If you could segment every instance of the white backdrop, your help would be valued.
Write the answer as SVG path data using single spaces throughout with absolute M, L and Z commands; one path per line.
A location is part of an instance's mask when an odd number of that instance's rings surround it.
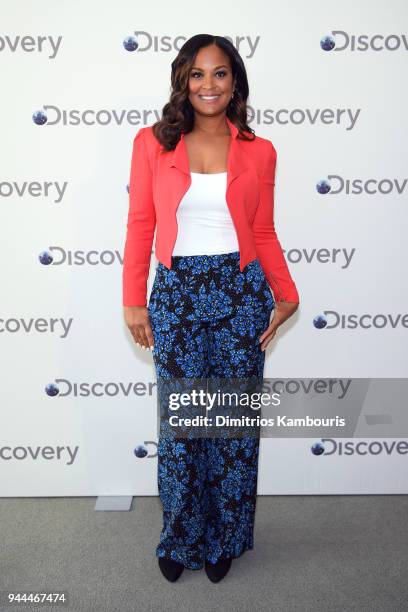
M 199 32 L 229 36 L 244 58 L 250 85 L 250 124 L 258 135 L 271 139 L 278 153 L 275 194 L 277 230 L 302 302 L 295 316 L 280 329 L 266 357 L 265 377 L 407 377 L 406 267 L 407 207 L 407 107 L 408 8 L 404 1 L 374 1 L 263 2 L 207 3 L 199 18 L 188 1 L 151 3 L 50 0 L 24 5 L 4 0 L 1 5 L 0 58 L 2 81 L 0 209 L 2 267 L 0 321 L 1 367 L 0 495 L 7 496 L 109 495 L 157 495 L 155 444 L 157 440 L 153 355 L 136 347 L 124 323 L 121 302 L 122 261 L 128 204 L 127 187 L 133 138 L 141 125 L 150 125 L 159 117 L 170 92 L 170 66 L 184 40 Z M 408 489 L 407 452 L 352 454 L 310 452 L 316 438 L 262 439 L 258 494 L 406 493 Z M 342 317 L 369 315 L 354 327 L 334 323 Z M 129 52 L 122 43 L 133 35 L 140 48 Z M 331 192 L 322 194 L 315 188 L 320 181 L 330 181 Z M 333 37 L 334 49 L 321 49 L 323 37 Z M 321 330 L 312 323 L 319 314 L 328 324 Z M 137 457 L 139 445 L 149 450 L 146 457 Z M 375 441 L 383 448 L 386 438 L 372 436 Z M 152 256 L 150 291 L 156 261 Z

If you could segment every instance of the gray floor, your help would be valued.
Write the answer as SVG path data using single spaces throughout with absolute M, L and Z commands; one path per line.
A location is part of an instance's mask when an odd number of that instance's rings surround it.
M 198 612 L 202 610 L 253 611 L 369 611 L 394 612 L 408 609 L 408 496 L 367 496 L 258 496 L 254 549 L 235 561 L 227 577 L 219 584 L 210 583 L 204 571 L 185 570 L 177 583 L 168 583 L 159 571 L 154 551 L 161 525 L 160 501 L 157 497 L 134 498 L 131 512 L 94 512 L 95 498 L 0 498 L 1 548 L 0 590 L 66 590 L 70 599 L 69 607 L 43 609 L 108 612 L 177 610 Z M 0 610 L 41 610 L 36 606 L 12 606 Z

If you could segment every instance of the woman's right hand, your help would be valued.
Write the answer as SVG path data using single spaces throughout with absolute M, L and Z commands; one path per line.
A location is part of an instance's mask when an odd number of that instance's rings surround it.
M 124 306 L 124 316 L 126 324 L 132 334 L 135 341 L 141 348 L 153 350 L 154 348 L 154 339 L 152 331 L 147 306 Z

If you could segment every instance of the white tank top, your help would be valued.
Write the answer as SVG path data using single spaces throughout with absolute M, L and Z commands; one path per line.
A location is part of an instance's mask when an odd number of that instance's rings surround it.
M 226 200 L 227 172 L 206 174 L 190 172 L 191 176 L 191 185 L 181 200 L 176 213 L 178 232 L 176 241 L 172 255 L 193 255 L 226 253 L 239 251 L 239 247 L 236 233 Z

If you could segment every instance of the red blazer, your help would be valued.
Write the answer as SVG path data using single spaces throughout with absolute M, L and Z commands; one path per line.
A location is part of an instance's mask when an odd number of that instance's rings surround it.
M 151 127 L 141 127 L 134 138 L 129 185 L 129 206 L 123 264 L 123 306 L 147 306 L 147 281 L 149 273 L 153 238 L 156 227 L 155 253 L 157 260 L 170 269 L 172 252 L 177 238 L 177 226 L 176 213 L 178 205 L 191 183 L 188 155 L 183 134 L 174 150 L 161 152 L 162 146 L 155 137 Z M 258 136 L 251 142 L 238 139 L 238 128 L 226 117 L 232 138 L 228 153 L 226 201 L 236 230 L 240 254 L 240 271 L 257 256 L 276 301 L 287 301 L 299 303 L 298 293 L 289 271 L 274 225 L 274 195 L 276 151 L 271 141 Z

